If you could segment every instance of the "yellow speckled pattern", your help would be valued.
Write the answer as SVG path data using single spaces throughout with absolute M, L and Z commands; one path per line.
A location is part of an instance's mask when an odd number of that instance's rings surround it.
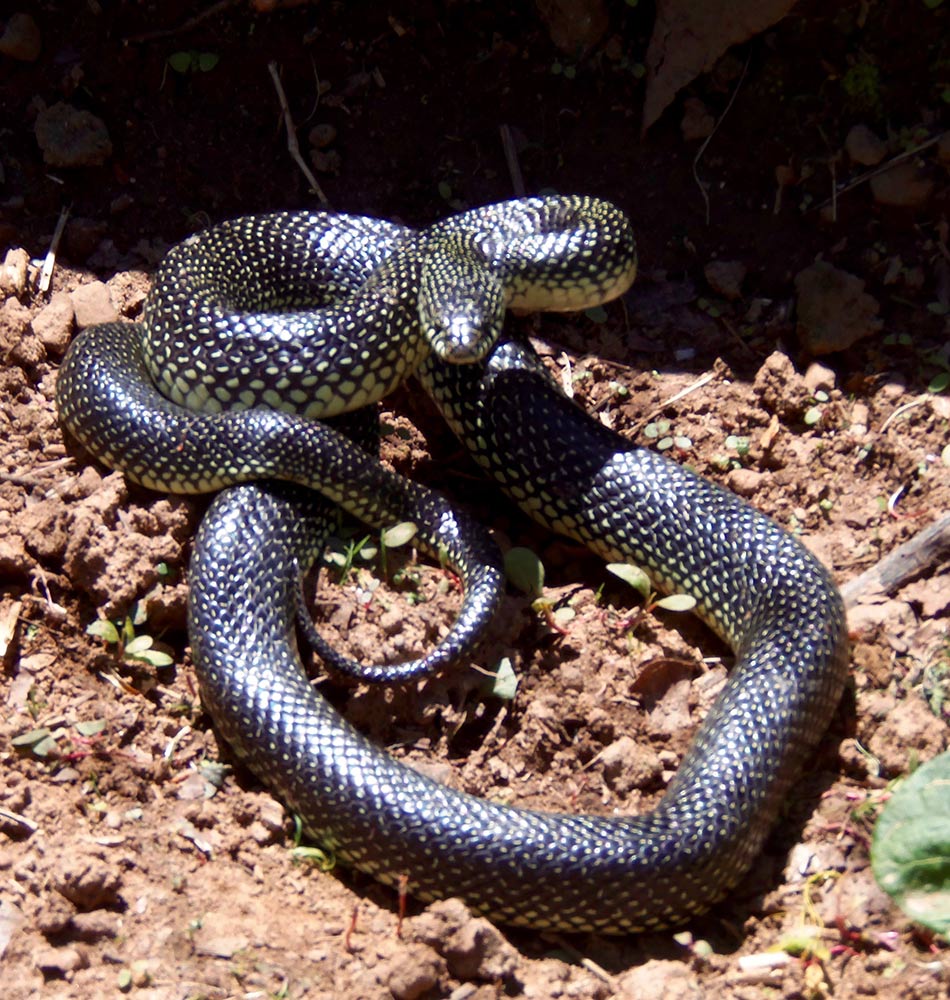
M 276 476 L 319 487 L 325 499 L 290 483 L 252 483 L 227 489 L 212 505 L 200 527 L 191 574 L 190 635 L 204 703 L 237 753 L 302 817 L 309 832 L 342 860 L 425 899 L 457 895 L 500 922 L 570 931 L 626 932 L 677 924 L 721 898 L 747 871 L 837 703 L 848 666 L 842 602 L 826 571 L 798 541 L 737 498 L 653 452 L 636 448 L 567 401 L 525 348 L 489 333 L 505 306 L 560 309 L 589 305 L 626 290 L 636 265 L 628 223 L 593 199 L 527 199 L 459 215 L 420 233 L 351 217 L 277 216 L 238 221 L 196 238 L 166 262 L 153 310 L 173 317 L 153 342 L 137 327 L 112 325 L 87 332 L 69 349 L 56 395 L 64 423 L 100 458 L 155 488 L 212 489 L 245 476 Z M 449 506 L 388 473 L 380 474 L 366 454 L 330 428 L 262 405 L 334 412 L 405 376 L 416 364 L 422 383 L 488 476 L 543 524 L 580 540 L 608 559 L 637 561 L 659 585 L 693 594 L 703 617 L 736 649 L 736 665 L 660 804 L 636 818 L 553 815 L 502 806 L 451 790 L 394 761 L 354 730 L 308 682 L 293 637 L 297 575 L 318 554 L 332 500 L 373 521 L 400 504 L 426 527 L 431 547 L 451 545 L 463 570 L 487 553 Z M 354 321 L 377 312 L 402 315 L 429 347 L 403 349 L 404 362 L 375 354 L 387 336 Z M 202 306 L 203 322 L 191 327 L 191 307 L 173 301 L 196 247 L 202 282 L 230 303 L 220 316 Z M 298 321 L 309 301 L 320 311 L 313 340 Z M 170 397 L 204 410 L 195 414 L 157 394 L 145 363 Z M 202 347 L 198 326 L 218 332 Z M 299 239 L 312 246 L 300 265 Z M 293 341 L 304 353 L 281 353 Z M 611 254 L 627 263 L 612 270 Z

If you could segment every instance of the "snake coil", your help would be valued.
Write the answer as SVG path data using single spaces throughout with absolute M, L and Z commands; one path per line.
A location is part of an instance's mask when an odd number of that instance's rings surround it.
M 215 231 L 187 242 L 165 262 L 148 310 L 172 315 L 168 330 L 123 368 L 114 352 L 103 363 L 93 349 L 121 338 L 114 326 L 76 341 L 61 371 L 57 392 L 63 423 L 100 457 L 153 487 L 211 489 L 245 477 L 319 478 L 326 499 L 347 502 L 353 452 L 294 417 L 259 407 L 308 409 L 321 388 L 310 379 L 327 347 L 346 363 L 322 399 L 334 412 L 365 401 L 413 368 L 453 429 L 490 477 L 540 523 L 580 540 L 607 559 L 636 561 L 663 587 L 693 594 L 702 617 L 736 650 L 736 666 L 659 804 L 647 815 L 602 817 L 547 814 L 502 806 L 453 791 L 399 764 L 353 729 L 308 683 L 293 631 L 297 576 L 317 555 L 329 512 L 325 501 L 298 486 L 268 482 L 235 486 L 218 496 L 200 525 L 191 571 L 190 634 L 204 702 L 220 731 L 252 768 L 302 817 L 308 831 L 342 860 L 425 899 L 456 895 L 501 922 L 545 928 L 625 932 L 674 924 L 707 908 L 736 884 L 762 846 L 786 795 L 831 717 L 843 687 L 848 656 L 841 599 L 827 573 L 797 540 L 729 493 L 608 430 L 564 398 L 533 356 L 515 341 L 483 342 L 472 333 L 496 322 L 498 301 L 526 308 L 572 308 L 621 293 L 632 278 L 634 260 L 628 225 L 616 209 L 591 199 L 564 199 L 554 224 L 547 215 L 562 199 L 528 199 L 475 210 L 419 233 L 374 220 L 304 213 L 237 219 L 222 229 L 232 250 L 222 256 Z M 461 336 L 455 345 L 419 347 L 418 335 L 429 324 Z M 371 498 L 374 472 L 357 473 L 363 515 L 380 520 Z M 210 300 L 191 304 L 188 279 L 212 274 Z M 328 455 L 300 474 L 307 433 Z M 387 334 L 359 340 L 360 323 L 381 312 Z M 171 399 L 208 412 L 190 415 L 147 385 L 146 364 Z M 301 317 L 310 296 L 325 320 L 311 334 Z M 478 541 L 461 545 L 459 562 L 490 557 Z M 455 538 L 460 525 L 448 508 L 437 507 Z M 410 504 L 414 494 L 402 483 L 393 489 Z M 280 447 L 256 444 L 263 429 Z

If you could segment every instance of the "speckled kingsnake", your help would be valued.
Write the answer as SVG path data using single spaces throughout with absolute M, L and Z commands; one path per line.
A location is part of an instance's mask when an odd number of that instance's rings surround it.
M 707 621 L 736 647 L 737 663 L 663 799 L 649 814 L 633 817 L 562 816 L 508 808 L 450 790 L 397 763 L 354 730 L 309 684 L 300 663 L 293 632 L 297 567 L 312 561 L 325 514 L 310 492 L 285 484 L 255 483 L 224 491 L 201 523 L 192 567 L 191 636 L 205 702 L 222 734 L 338 857 L 392 884 L 405 877 L 411 893 L 423 899 L 459 895 L 477 909 L 509 923 L 574 930 L 629 931 L 674 923 L 706 908 L 735 884 L 758 852 L 796 775 L 830 719 L 846 673 L 846 643 L 840 598 L 824 569 L 800 543 L 738 499 L 657 454 L 635 447 L 567 402 L 526 349 L 503 340 L 478 364 L 457 365 L 429 356 L 418 374 L 450 423 L 487 472 L 534 517 L 613 560 L 629 559 L 648 569 L 659 584 L 694 594 Z M 64 363 L 58 395 L 66 424 L 95 451 L 94 393 L 76 386 L 86 372 L 88 342 Z M 383 223 L 369 222 L 351 257 L 365 278 L 390 259 L 399 240 L 419 237 Z M 330 270 L 340 245 L 332 235 L 350 231 L 338 217 L 282 216 L 288 224 L 314 227 Z M 469 212 L 467 223 L 492 227 L 496 207 Z M 112 440 L 100 453 L 121 464 L 120 443 Z M 253 237 L 254 220 L 237 220 L 234 234 Z

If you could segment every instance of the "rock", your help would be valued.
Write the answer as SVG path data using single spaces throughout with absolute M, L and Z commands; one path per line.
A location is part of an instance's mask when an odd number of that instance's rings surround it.
M 38 950 L 34 957 L 34 964 L 43 974 L 46 978 L 65 979 L 70 978 L 74 972 L 88 967 L 88 960 L 84 953 L 73 947 L 47 948 Z
M 79 855 L 72 853 L 62 857 L 59 871 L 53 874 L 51 881 L 55 889 L 79 910 L 85 912 L 105 907 L 115 907 L 121 904 L 119 892 L 122 882 L 121 874 L 115 865 L 106 862 L 92 854 Z
M 850 425 L 849 430 L 852 435 L 856 437 L 862 437 L 867 434 L 869 426 L 870 412 L 866 402 L 856 401 L 852 407 L 850 418 Z
M 0 40 L 0 53 L 18 61 L 27 62 L 33 62 L 40 56 L 42 42 L 40 30 L 36 22 L 29 13 L 18 12 L 10 16 Z
M 924 700 L 916 695 L 911 695 L 899 701 L 886 714 L 882 713 L 870 734 L 860 734 L 865 745 L 880 762 L 882 775 L 891 777 L 904 773 L 915 760 L 926 761 L 947 749 L 948 733 L 946 723 L 934 716 Z
M 24 578 L 36 567 L 34 561 L 27 553 L 22 537 L 16 534 L 0 537 L 0 575 L 9 580 Z
M 627 794 L 634 788 L 647 788 L 658 781 L 662 772 L 662 765 L 656 753 L 647 747 L 642 747 L 634 740 L 627 736 L 622 736 L 602 751 L 599 757 L 607 784 L 619 794 Z
M 815 361 L 810 364 L 803 377 L 806 386 L 812 396 L 819 391 L 824 391 L 828 392 L 835 388 L 836 380 L 836 375 L 833 369 L 819 362 Z
M 808 405 L 808 392 L 803 379 L 796 371 L 790 358 L 782 352 L 776 350 L 767 358 L 756 374 L 753 385 L 754 390 L 768 411 L 775 413 L 786 422 L 798 419 Z
M 73 290 L 70 294 L 75 314 L 76 325 L 81 329 L 94 325 L 116 321 L 119 317 L 111 298 L 108 287 L 101 281 L 94 281 Z
M 407 946 L 389 962 L 389 967 L 383 978 L 395 1000 L 416 1000 L 435 988 L 444 969 L 444 965 L 437 955 L 427 946 L 419 944 Z
M 451 974 L 462 980 L 478 979 L 488 981 L 504 980 L 510 977 L 517 967 L 517 952 L 493 924 L 481 917 L 473 917 L 463 902 L 457 899 L 449 899 L 431 904 L 426 911 L 413 921 L 414 936 L 429 945 L 445 958 Z
M 741 287 L 747 273 L 747 267 L 740 261 L 712 261 L 704 267 L 704 275 L 712 291 L 731 301 L 735 301 L 741 298 Z
M 928 204 L 935 188 L 934 180 L 928 175 L 927 166 L 911 161 L 904 161 L 870 179 L 870 188 L 876 203 L 887 207 L 914 210 L 921 209 Z
M 104 910 L 95 910 L 95 911 L 75 914 L 72 918 L 71 923 L 75 936 L 81 940 L 89 942 L 117 937 L 119 930 L 118 917 L 114 914 Z
M 320 123 L 312 127 L 308 134 L 308 141 L 311 147 L 315 149 L 324 149 L 330 146 L 337 139 L 337 130 L 332 124 L 326 123 Z
M 112 153 L 112 145 L 105 123 L 91 112 L 77 109 L 63 101 L 41 111 L 37 117 L 34 130 L 38 144 L 43 153 L 44 162 L 50 166 L 71 168 L 102 165 Z
M 336 175 L 340 173 L 342 166 L 342 160 L 340 154 L 335 150 L 329 150 L 311 149 L 310 154 L 311 162 L 315 170 L 321 173 Z
M 0 294 L 5 295 L 13 294 L 20 298 L 25 295 L 28 285 L 28 274 L 29 256 L 26 250 L 22 248 L 11 248 L 6 253 L 0 274 Z
M 882 140 L 866 125 L 860 124 L 852 127 L 845 140 L 845 150 L 852 162 L 865 166 L 875 166 L 883 160 L 887 152 L 886 143 Z
M 684 101 L 684 111 L 680 126 L 683 139 L 688 142 L 706 138 L 711 135 L 715 127 L 715 119 L 706 106 L 700 99 L 693 97 L 687 97 Z
M 731 470 L 727 478 L 727 485 L 736 494 L 745 498 L 750 498 L 758 491 L 764 478 L 764 474 L 752 469 L 739 468 Z
M 821 355 L 847 349 L 859 340 L 880 330 L 882 322 L 878 317 L 879 305 L 873 297 L 864 291 L 864 281 L 825 262 L 819 261 L 800 272 L 794 279 L 798 295 L 797 316 L 797 332 L 802 348 L 812 355 Z
M 31 319 L 31 326 L 34 333 L 51 354 L 61 356 L 65 351 L 72 336 L 75 314 L 71 294 L 62 291 L 53 293 L 48 304 Z
M 624 973 L 619 979 L 620 995 L 626 997 L 662 997 L 667 1000 L 698 1000 L 705 995 L 696 975 L 689 966 L 680 961 L 653 959 Z
M 599 42 L 609 28 L 609 18 L 604 0 L 536 0 L 536 7 L 548 30 L 552 43 L 561 51 L 573 56 L 586 52 Z
M 10 297 L 0 307 L 0 355 L 8 355 L 19 362 L 25 359 L 18 356 L 26 339 L 34 339 L 29 330 L 30 314 L 28 309 L 19 302 L 16 298 Z

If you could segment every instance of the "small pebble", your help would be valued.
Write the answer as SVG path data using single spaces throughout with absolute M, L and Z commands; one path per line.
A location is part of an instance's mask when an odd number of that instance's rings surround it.
M 845 140 L 845 150 L 852 162 L 864 166 L 875 166 L 883 160 L 887 152 L 886 143 L 866 125 L 858 124 L 851 128 Z
M 119 317 L 111 298 L 108 287 L 102 281 L 93 281 L 74 290 L 70 293 L 77 326 L 81 329 L 94 325 L 116 321 Z
M 914 210 L 922 208 L 928 204 L 935 189 L 934 181 L 927 173 L 927 168 L 912 161 L 903 161 L 870 179 L 870 188 L 876 203 L 887 207 Z
M 27 289 L 29 256 L 25 249 L 17 247 L 9 249 L 6 253 L 0 273 L 0 292 L 4 295 L 12 294 L 22 299 Z
M 308 139 L 310 146 L 316 149 L 325 149 L 331 145 L 337 139 L 337 129 L 332 124 L 326 123 L 321 123 L 314 126 L 310 131 L 308 135 Z
M 42 42 L 40 30 L 35 20 L 28 13 L 18 12 L 10 16 L 0 40 L 0 53 L 18 61 L 27 62 L 33 62 L 39 57 L 42 46 Z
M 805 385 L 812 395 L 819 391 L 830 391 L 835 388 L 836 380 L 835 372 L 828 366 L 816 361 L 810 364 L 803 377 Z
M 704 267 L 704 274 L 707 282 L 713 291 L 731 301 L 735 301 L 741 298 L 741 286 L 747 274 L 747 267 L 740 261 L 711 261 Z

